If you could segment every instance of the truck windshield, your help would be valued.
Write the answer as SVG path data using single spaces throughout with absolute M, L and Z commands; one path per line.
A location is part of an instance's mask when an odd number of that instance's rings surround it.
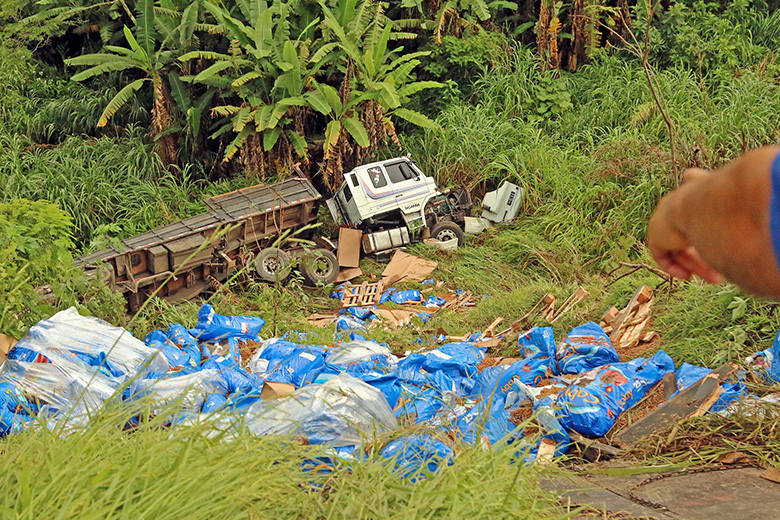
M 384 165 L 391 182 L 396 183 L 402 182 L 416 178 L 417 174 L 412 169 L 406 162 L 397 162 L 399 163 L 388 164 Z

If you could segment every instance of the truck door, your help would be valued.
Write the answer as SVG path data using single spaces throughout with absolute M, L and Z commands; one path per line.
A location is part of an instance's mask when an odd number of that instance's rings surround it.
M 400 161 L 388 162 L 383 165 L 393 191 L 396 203 L 403 213 L 408 213 L 420 210 L 422 201 L 428 193 L 428 187 L 418 172 L 407 161 L 399 160 Z

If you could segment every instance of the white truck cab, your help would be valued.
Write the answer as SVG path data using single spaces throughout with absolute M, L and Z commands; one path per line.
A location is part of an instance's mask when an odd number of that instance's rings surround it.
M 383 243 L 395 248 L 400 240 L 404 244 L 422 237 L 423 231 L 445 221 L 440 227 L 446 227 L 449 235 L 456 234 L 462 244 L 463 215 L 471 214 L 471 199 L 465 190 L 453 190 L 448 194 L 443 194 L 438 188 L 434 179 L 424 174 L 407 155 L 358 166 L 345 174 L 345 179 L 332 199 L 327 200 L 327 205 L 337 224 L 350 226 L 364 230 L 364 250 L 368 252 L 381 250 Z
M 422 211 L 427 201 L 432 197 L 440 194 L 434 179 L 423 174 L 415 164 L 407 157 L 399 157 L 390 160 L 375 162 L 359 166 L 345 174 L 345 180 L 333 198 L 327 201 L 328 206 L 338 224 L 351 224 L 358 227 L 370 219 L 381 220 L 382 215 L 399 212 L 407 222 L 418 222 L 420 226 L 424 225 Z

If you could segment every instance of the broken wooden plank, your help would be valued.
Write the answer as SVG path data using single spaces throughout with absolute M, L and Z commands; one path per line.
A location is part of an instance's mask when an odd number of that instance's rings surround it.
M 515 322 L 516 323 L 522 322 L 530 318 L 537 310 L 542 313 L 546 316 L 545 312 L 552 304 L 553 310 L 556 298 L 552 293 L 546 293 L 527 313 Z M 520 330 L 519 326 L 517 330 Z
M 614 320 L 620 311 L 617 307 L 613 306 L 603 314 L 601 319 L 602 327 L 611 325 Z
M 612 344 L 617 349 L 629 349 L 637 345 L 644 334 L 644 330 L 650 322 L 651 317 L 647 315 L 641 322 L 637 323 L 626 329 L 619 339 L 618 341 L 619 345 Z
M 628 318 L 634 313 L 636 307 L 641 304 L 646 302 L 652 298 L 652 291 L 647 285 L 641 285 L 635 292 L 627 305 L 617 316 L 613 324 L 613 330 L 610 336 L 610 340 L 614 343 L 620 337 L 624 322 Z
M 494 329 L 503 321 L 503 317 L 498 317 L 486 328 L 482 335 L 483 337 L 488 338 L 493 337 L 494 333 Z
M 608 445 L 593 439 L 589 439 L 571 430 L 569 433 L 571 441 L 579 445 L 584 457 L 591 462 L 593 462 L 607 458 L 602 456 L 602 454 L 606 455 L 609 457 L 616 457 L 623 454 L 625 450 L 612 446 Z
M 724 364 L 706 376 L 700 379 L 652 412 L 616 435 L 615 440 L 620 446 L 629 446 L 657 431 L 665 429 L 676 421 L 689 417 L 704 407 L 713 394 L 717 392 L 721 385 L 737 368 L 728 364 Z
M 548 321 L 552 324 L 556 322 L 562 315 L 570 310 L 575 305 L 582 301 L 590 295 L 582 286 L 579 286 L 562 305 L 558 311 L 554 314 L 553 319 Z
M 470 301 L 472 297 L 471 291 L 466 291 L 454 299 L 447 302 L 441 309 L 446 309 L 457 310 L 467 305 Z

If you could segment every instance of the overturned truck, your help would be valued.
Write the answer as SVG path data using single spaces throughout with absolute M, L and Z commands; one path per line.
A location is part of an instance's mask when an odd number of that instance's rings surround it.
M 317 221 L 317 213 L 321 196 L 306 178 L 294 177 L 272 185 L 257 185 L 206 199 L 208 211 L 124 240 L 119 244 L 77 259 L 76 263 L 86 270 L 101 274 L 112 287 L 125 295 L 131 312 L 135 312 L 152 294 L 173 301 L 180 301 L 192 298 L 228 279 L 237 267 L 249 265 L 260 278 L 270 281 L 287 276 L 291 265 L 291 253 L 272 246 L 275 240 L 286 232 L 300 230 Z M 302 256 L 299 268 L 307 283 L 331 282 L 338 274 L 338 264 L 333 253 L 325 249 L 291 252 Z
M 270 185 L 258 185 L 206 199 L 208 211 L 124 240 L 119 244 L 77 259 L 77 264 L 89 272 L 101 273 L 109 285 L 125 295 L 130 312 L 135 312 L 152 294 L 171 301 L 182 301 L 214 288 L 229 278 L 236 269 L 247 267 L 260 279 L 271 282 L 284 280 L 296 264 L 306 284 L 332 283 L 338 275 L 339 265 L 332 242 L 318 239 L 314 242 L 326 246 L 308 250 L 294 244 L 274 245 L 278 238 L 295 231 L 299 238 L 311 238 L 313 229 L 307 227 L 316 222 L 322 197 L 307 178 L 298 176 Z M 442 242 L 455 241 L 462 246 L 466 219 L 471 215 L 472 203 L 469 193 L 463 187 L 441 192 L 433 178 L 424 174 L 409 157 L 399 157 L 356 167 L 345 175 L 345 180 L 327 204 L 337 224 L 362 231 L 362 249 L 364 253 L 380 253 L 429 237 Z M 517 209 L 519 198 L 504 200 L 497 206 Z

